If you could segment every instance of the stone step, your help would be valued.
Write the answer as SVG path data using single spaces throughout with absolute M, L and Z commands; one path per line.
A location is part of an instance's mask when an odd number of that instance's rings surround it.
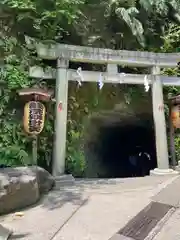
M 74 177 L 70 174 L 66 175 L 62 175 L 57 177 L 55 177 L 55 183 L 54 190 L 57 190 L 62 187 L 73 186 L 75 182 L 75 181 Z
M 75 178 L 71 175 L 73 174 L 65 174 L 63 175 L 62 175 L 55 177 L 55 181 L 68 181 L 66 180 L 70 181 L 68 180 L 75 181 Z

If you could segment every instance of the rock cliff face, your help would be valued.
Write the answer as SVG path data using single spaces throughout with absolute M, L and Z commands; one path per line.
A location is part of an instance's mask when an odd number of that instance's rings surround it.
M 16 168 L 6 168 L 0 169 L 0 214 L 5 214 L 18 209 L 29 206 L 35 203 L 39 200 L 41 194 L 46 193 L 52 188 L 54 184 L 54 180 L 52 176 L 45 170 L 41 168 L 37 167 L 20 167 Z
M 67 172 L 73 174 L 73 176 L 79 177 L 79 171 L 77 171 L 77 165 L 80 164 L 84 166 L 83 175 L 89 178 L 94 177 L 119 177 L 123 175 L 119 173 L 114 174 L 114 169 L 124 168 L 124 161 L 120 160 L 128 158 L 128 153 L 131 148 L 133 141 L 138 144 L 137 142 L 145 142 L 145 137 L 149 139 L 150 147 L 153 143 L 153 132 L 154 134 L 153 125 L 151 91 L 145 92 L 143 86 L 134 86 L 122 84 L 105 84 L 100 92 L 97 86 L 97 83 L 83 83 L 81 87 L 77 88 L 77 82 L 69 82 L 68 103 L 68 120 L 67 129 L 68 133 L 67 144 Z M 120 154 L 127 146 L 128 148 L 125 154 Z M 154 155 L 154 149 L 150 150 Z M 149 148 L 145 150 L 149 152 Z M 137 135 L 138 141 L 135 138 Z M 74 171 L 72 170 L 74 165 Z

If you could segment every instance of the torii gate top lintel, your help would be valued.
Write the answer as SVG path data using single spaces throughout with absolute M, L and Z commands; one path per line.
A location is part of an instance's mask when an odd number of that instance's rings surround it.
M 137 51 L 117 50 L 98 48 L 62 44 L 47 45 L 40 43 L 36 45 L 37 53 L 41 58 L 54 60 L 58 58 L 62 58 L 67 59 L 71 61 L 85 62 L 98 63 L 104 63 L 119 64 L 133 66 L 157 66 L 162 68 L 167 67 L 176 67 L 180 59 L 180 53 L 161 53 L 145 52 Z

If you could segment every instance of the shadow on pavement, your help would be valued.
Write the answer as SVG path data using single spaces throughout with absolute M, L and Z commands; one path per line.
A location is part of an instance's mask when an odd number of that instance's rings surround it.
M 25 239 L 24 238 L 29 236 L 31 234 L 27 233 L 24 233 L 26 234 L 12 234 L 10 238 L 8 238 L 9 240 L 18 239 L 23 239 L 21 238 Z
M 43 207 L 48 209 L 49 210 L 53 210 L 58 208 L 62 208 L 65 204 L 69 203 L 79 206 L 83 204 L 85 199 L 86 199 L 83 193 L 84 193 L 83 189 L 81 187 L 80 191 L 74 190 L 75 189 L 70 190 L 66 189 L 62 190 L 54 190 L 45 195 L 39 203 Z

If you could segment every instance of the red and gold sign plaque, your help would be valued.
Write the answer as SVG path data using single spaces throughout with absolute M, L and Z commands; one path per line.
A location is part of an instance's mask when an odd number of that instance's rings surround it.
M 45 118 L 45 114 L 46 110 L 44 105 L 41 102 L 37 101 L 31 101 L 27 103 L 26 102 L 24 109 L 24 117 L 23 122 L 24 124 L 24 128 L 26 132 L 32 135 L 36 135 L 40 133 L 41 133 L 42 129 L 43 130 Z
M 171 110 L 171 117 L 173 125 L 175 128 L 180 128 L 180 105 L 175 105 L 177 106 L 173 106 Z

